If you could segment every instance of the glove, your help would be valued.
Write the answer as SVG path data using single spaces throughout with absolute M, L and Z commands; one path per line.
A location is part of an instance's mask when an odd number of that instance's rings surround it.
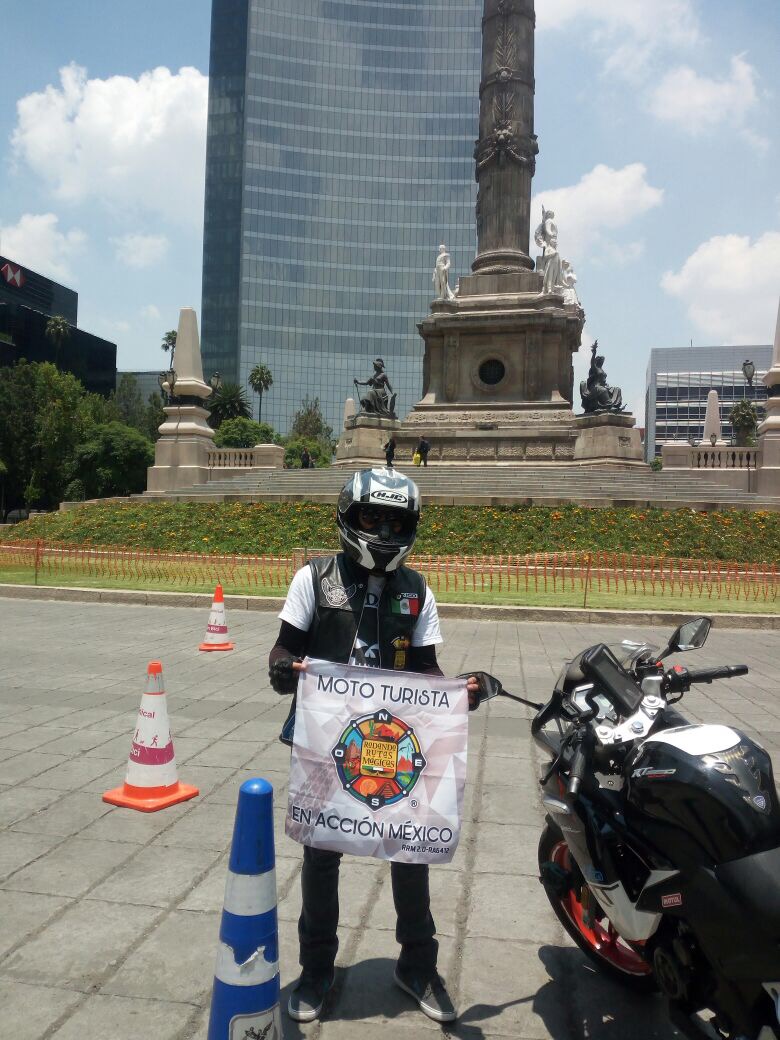
M 294 671 L 292 666 L 294 662 L 301 662 L 303 658 L 290 656 L 277 659 L 269 666 L 269 677 L 271 685 L 275 692 L 282 695 L 295 693 L 298 685 L 298 673 Z

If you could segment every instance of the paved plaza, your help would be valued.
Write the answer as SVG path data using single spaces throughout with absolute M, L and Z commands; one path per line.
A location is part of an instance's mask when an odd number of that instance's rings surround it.
M 237 649 L 229 654 L 198 654 L 207 616 L 193 609 L 0 600 L 0 702 L 0 1039 L 7 1040 L 204 1040 L 237 787 L 249 776 L 266 776 L 277 789 L 277 862 L 283 995 L 297 975 L 300 849 L 282 833 L 288 752 L 276 739 L 289 703 L 269 688 L 265 661 L 278 626 L 273 614 L 235 612 L 228 618 Z M 595 973 L 562 933 L 536 878 L 536 845 L 541 822 L 527 710 L 499 699 L 471 717 L 469 768 L 463 840 L 453 864 L 431 869 L 433 908 L 441 940 L 440 966 L 462 1015 L 446 1034 L 464 1038 L 526 1038 L 530 1040 L 666 1040 L 676 1035 L 665 1023 L 660 999 L 631 997 Z M 336 992 L 323 1021 L 304 1028 L 286 1020 L 286 1038 L 425 1037 L 441 1029 L 421 1015 L 391 981 L 396 948 L 388 866 L 372 860 L 356 860 L 342 864 L 342 929 Z M 590 643 L 639 636 L 661 642 L 666 631 L 575 625 L 445 621 L 442 666 L 449 675 L 480 667 L 495 672 L 512 691 L 543 700 L 564 660 Z M 780 747 L 780 632 L 713 631 L 706 654 L 688 655 L 689 663 L 749 663 L 750 677 L 699 689 L 684 704 L 690 718 L 732 723 L 761 738 L 774 754 Z M 101 801 L 101 792 L 122 782 L 148 660 L 162 660 L 180 779 L 200 787 L 201 797 L 156 814 L 112 808 Z

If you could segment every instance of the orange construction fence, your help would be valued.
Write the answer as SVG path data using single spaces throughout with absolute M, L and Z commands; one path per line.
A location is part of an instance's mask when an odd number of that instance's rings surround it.
M 452 594 L 512 594 L 575 591 L 641 595 L 645 597 L 677 595 L 731 600 L 777 602 L 780 580 L 777 565 L 662 557 L 627 553 L 571 551 L 517 555 L 412 555 L 409 563 L 424 574 L 434 591 Z M 38 542 L 0 544 L 0 570 L 28 572 L 34 583 L 56 584 L 58 579 L 74 583 L 78 579 L 132 584 L 190 588 L 221 584 L 229 591 L 234 588 L 261 593 L 285 593 L 294 572 L 311 557 L 331 553 L 331 549 L 297 549 L 288 555 L 245 555 L 176 553 L 145 549 L 55 545 Z

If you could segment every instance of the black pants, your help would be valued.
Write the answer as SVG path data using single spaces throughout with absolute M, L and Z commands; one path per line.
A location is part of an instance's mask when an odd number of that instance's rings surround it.
M 339 918 L 338 884 L 341 853 L 315 849 L 305 846 L 301 879 L 303 904 L 299 921 L 300 961 L 302 968 L 315 974 L 328 973 L 333 967 L 338 947 L 337 929 Z M 402 945 L 398 965 L 424 973 L 431 972 L 436 969 L 438 944 L 435 938 L 435 925 L 431 914 L 427 865 L 402 864 L 393 862 L 391 868 L 393 898 L 397 916 L 396 939 Z
M 394 452 L 389 452 L 389 451 L 385 453 L 386 455 L 386 464 L 389 469 L 393 466 Z

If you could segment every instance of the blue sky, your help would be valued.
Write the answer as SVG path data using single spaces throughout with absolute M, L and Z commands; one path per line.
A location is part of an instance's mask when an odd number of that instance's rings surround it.
M 648 352 L 653 347 L 772 341 L 780 282 L 780 62 L 780 5 L 774 0 L 538 0 L 536 126 L 541 150 L 534 185 L 534 215 L 543 201 L 557 213 L 561 251 L 573 261 L 587 321 L 586 344 L 598 337 L 611 383 L 620 383 L 639 417 Z M 25 4 L 0 0 L 0 251 L 73 287 L 80 293 L 80 326 L 118 342 L 120 369 L 160 368 L 160 337 L 176 324 L 179 306 L 199 306 L 210 0 L 67 0 L 30 0 Z M 587 348 L 576 362 L 577 378 L 587 369 Z

